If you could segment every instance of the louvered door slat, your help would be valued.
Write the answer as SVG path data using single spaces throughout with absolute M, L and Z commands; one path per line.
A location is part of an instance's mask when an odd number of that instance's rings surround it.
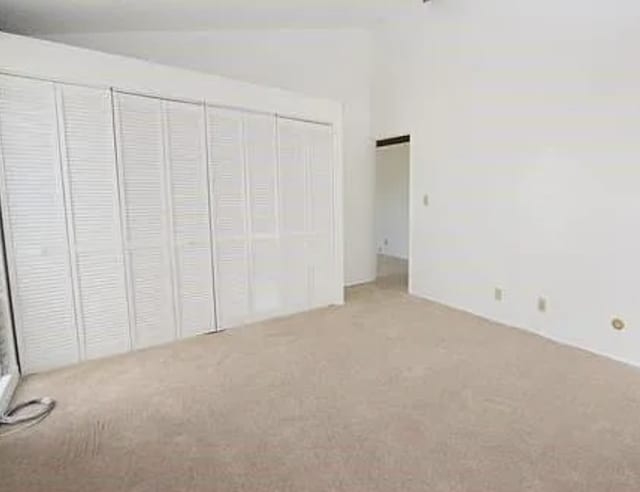
M 252 319 L 263 319 L 273 314 L 281 313 L 282 307 L 280 264 L 280 246 L 278 228 L 276 117 L 271 115 L 263 115 L 247 113 L 245 117 L 245 132 L 246 164 L 249 194 L 248 206 L 250 217 L 251 265 Z
M 277 185 L 276 160 L 276 121 L 274 116 L 269 115 L 247 114 L 245 118 L 245 140 L 248 178 L 249 186 L 249 205 L 251 217 L 251 234 L 254 238 L 258 236 L 266 236 L 275 237 L 277 233 L 277 204 L 276 189 Z
M 280 217 L 281 231 L 282 235 L 299 234 L 307 233 L 307 191 L 306 146 L 304 131 L 304 123 L 285 119 L 278 119 L 279 182 L 280 204 Z
M 283 269 L 285 302 L 290 310 L 297 310 L 328 305 L 339 297 L 340 281 L 336 278 L 337 272 L 335 260 L 333 146 L 333 132 L 330 126 L 278 118 L 279 179 L 280 199 L 281 240 L 285 262 Z
M 129 321 L 118 200 L 117 174 L 113 133 L 111 97 L 109 91 L 72 86 L 58 85 L 62 126 L 63 164 L 66 168 L 66 181 L 65 185 L 71 218 L 72 239 L 75 247 L 75 255 L 80 321 L 79 326 L 83 331 L 80 338 L 84 343 L 84 353 L 87 358 L 101 357 L 124 352 L 130 348 Z
M 334 259 L 334 240 L 333 209 L 334 205 L 333 192 L 333 141 L 332 128 L 327 126 L 314 124 L 307 124 L 305 130 L 308 149 L 308 170 L 310 192 L 307 198 L 309 205 L 309 216 L 310 236 L 307 244 L 308 258 L 310 266 L 311 303 L 313 307 L 328 305 L 336 298 L 335 291 L 340 286 L 336 281 L 336 267 Z
M 215 316 L 213 294 L 213 279 L 209 203 L 207 178 L 206 141 L 203 107 L 198 105 L 165 101 L 167 132 L 166 130 L 172 204 L 174 242 L 175 246 L 178 294 L 181 332 L 182 336 L 191 336 L 215 330 Z
M 218 263 L 216 270 L 216 286 L 218 298 L 218 306 L 222 328 L 231 328 L 245 323 L 249 315 L 249 281 L 247 241 L 242 239 L 237 240 L 230 239 L 222 241 L 218 241 L 216 254 Z
M 250 313 L 249 252 L 246 181 L 245 169 L 244 122 L 243 112 L 207 108 L 208 120 L 209 159 L 211 186 L 211 198 L 212 212 L 216 242 L 216 290 L 218 315 L 222 328 L 229 328 L 245 323 Z
M 269 239 L 260 238 L 253 240 L 252 251 L 252 281 L 253 302 L 252 311 L 255 318 L 259 319 L 263 319 L 273 314 L 281 313 L 283 308 L 281 283 L 283 279 L 281 275 L 281 270 L 282 266 L 280 254 L 280 242 L 277 238 Z
M 310 193 L 308 197 L 310 213 L 310 232 L 315 233 L 332 234 L 333 230 L 333 142 L 332 127 L 321 125 L 308 124 L 306 129 L 309 161 L 308 165 L 309 171 Z
M 340 286 L 336 284 L 335 265 L 333 251 L 333 247 L 330 236 L 326 234 L 316 234 L 310 236 L 307 240 L 307 251 L 310 277 L 309 281 L 310 289 L 309 298 L 312 307 L 319 307 L 329 305 L 336 299 L 335 289 Z
M 301 312 L 309 308 L 310 302 L 309 268 L 307 254 L 307 242 L 304 236 L 292 236 L 281 238 L 280 261 L 280 272 L 283 301 L 283 311 L 287 313 Z
M 0 144 L 3 173 L 3 200 L 10 272 L 18 338 L 22 367 L 25 373 L 36 372 L 76 362 L 79 357 L 78 336 L 76 328 L 71 278 L 65 209 L 60 166 L 54 85 L 49 83 L 0 75 Z
M 308 205 L 307 166 L 307 140 L 304 133 L 306 123 L 278 118 L 278 150 L 279 190 L 281 258 L 281 282 L 284 308 L 286 312 L 291 313 L 306 310 L 310 304 L 309 264 L 307 254 Z
M 121 168 L 121 189 L 125 215 L 125 241 L 129 264 L 134 312 L 133 335 L 134 347 L 138 348 L 163 343 L 176 338 L 176 324 L 174 314 L 173 284 L 167 219 L 169 211 L 166 198 L 162 111 L 162 102 L 156 99 L 117 93 L 116 98 L 117 108 L 119 164 Z
M 216 236 L 220 240 L 227 238 L 244 238 L 246 233 L 246 199 L 244 161 L 243 128 L 243 116 L 241 112 L 236 112 L 209 108 L 208 113 L 209 141 L 209 154 L 211 170 L 212 188 L 212 195 Z

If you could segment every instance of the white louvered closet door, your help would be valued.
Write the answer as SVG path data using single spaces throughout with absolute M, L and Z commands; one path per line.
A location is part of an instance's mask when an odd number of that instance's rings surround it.
M 290 312 L 310 307 L 326 306 L 339 299 L 340 281 L 337 277 L 334 210 L 333 131 L 331 126 L 278 118 L 279 149 L 279 178 L 281 235 L 286 304 Z
M 164 343 L 175 339 L 177 334 L 175 314 L 171 252 L 171 237 L 168 221 L 170 213 L 167 197 L 162 101 L 157 99 L 119 93 L 115 93 L 118 148 L 122 204 L 125 228 L 125 244 L 128 263 L 133 323 L 133 343 L 135 349 Z
M 166 144 L 170 179 L 170 196 L 172 204 L 172 220 L 175 255 L 175 264 L 180 334 L 184 337 L 210 332 L 216 329 L 213 281 L 211 230 L 209 204 L 207 158 L 205 124 L 205 113 L 202 105 L 165 101 L 164 105 L 165 111 Z
M 249 189 L 249 232 L 251 239 L 251 261 L 252 319 L 262 319 L 282 312 L 280 245 L 278 225 L 276 125 L 276 118 L 272 115 L 246 113 L 245 118 L 245 131 L 246 165 Z
M 209 107 L 207 111 L 212 213 L 215 235 L 216 266 L 215 264 L 217 309 L 221 328 L 230 328 L 244 323 L 250 316 L 249 253 L 246 181 L 245 170 L 244 126 L 243 113 Z
M 7 251 L 21 364 L 25 373 L 37 372 L 79 361 L 79 348 L 74 309 L 66 219 L 58 141 L 55 91 L 53 83 L 4 76 L 0 76 L 0 142 L 2 162 L 2 197 Z
M 333 164 L 333 132 L 332 127 L 318 124 L 307 124 L 305 128 L 308 150 L 308 166 L 309 192 L 307 197 L 308 203 L 308 216 L 309 234 L 308 251 L 310 267 L 311 303 L 312 307 L 326 306 L 337 299 L 336 292 L 340 287 L 337 277 L 337 270 L 335 260 L 334 221 L 334 198 L 333 191 L 334 187 Z
M 279 179 L 278 183 L 279 197 L 280 239 L 281 243 L 280 258 L 284 312 L 295 312 L 307 309 L 310 303 L 309 265 L 307 256 L 308 240 L 308 198 L 307 140 L 305 132 L 305 123 L 298 121 L 278 118 L 278 145 Z
M 72 265 L 75 281 L 75 289 L 82 358 L 90 359 L 124 352 L 130 349 L 130 333 L 126 282 L 118 198 L 118 184 L 113 129 L 111 96 L 109 91 L 75 86 L 57 85 L 63 171 L 69 223 Z

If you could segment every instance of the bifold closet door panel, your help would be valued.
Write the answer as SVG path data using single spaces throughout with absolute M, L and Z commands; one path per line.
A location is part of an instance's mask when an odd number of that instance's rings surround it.
M 221 327 L 226 329 L 241 325 L 247 321 L 250 315 L 249 300 L 248 242 L 244 239 L 217 241 L 216 255 L 218 264 L 216 271 L 216 284 L 218 304 L 217 304 L 220 314 Z
M 334 200 L 333 191 L 334 187 L 333 164 L 333 131 L 331 127 L 317 124 L 308 124 L 306 130 L 308 150 L 308 161 L 309 193 L 307 198 L 309 202 L 309 231 L 314 234 L 321 234 L 334 235 Z
M 308 180 L 306 122 L 277 118 L 278 130 L 279 207 L 280 227 L 282 292 L 285 312 L 290 313 L 307 310 L 310 305 L 310 269 L 307 252 L 308 218 Z
M 273 315 L 277 315 L 283 313 L 282 282 L 281 244 L 278 239 L 270 238 L 259 238 L 253 240 L 252 245 L 252 314 L 254 319 L 263 319 Z
M 115 93 L 115 97 L 122 208 L 124 212 L 125 236 L 125 247 L 128 261 L 130 292 L 130 303 L 133 313 L 133 347 L 138 348 L 164 343 L 175 339 L 177 334 L 174 301 L 172 267 L 170 246 L 171 242 L 168 220 L 170 212 L 167 199 L 162 102 L 158 99 L 119 93 Z
M 247 215 L 245 173 L 244 134 L 243 113 L 235 111 L 212 108 L 208 108 L 208 123 L 209 159 L 214 225 L 216 239 L 220 241 L 231 239 L 246 238 L 247 230 Z
M 79 334 L 84 358 L 96 358 L 124 352 L 130 350 L 130 333 L 126 282 L 118 198 L 118 184 L 113 129 L 111 96 L 109 91 L 75 86 L 58 85 L 58 92 L 63 166 L 68 214 L 70 218 L 70 240 L 72 261 L 74 266 Z
M 244 116 L 242 112 L 208 107 L 207 112 L 212 215 L 214 226 L 216 266 L 215 264 L 217 309 L 221 328 L 230 328 L 244 323 L 250 314 L 249 251 L 244 134 Z
M 307 184 L 307 154 L 306 123 L 298 121 L 279 118 L 278 123 L 279 188 L 279 200 L 280 232 L 282 236 L 303 235 L 307 233 L 308 226 L 307 222 L 308 208 L 307 199 L 309 190 Z
M 309 214 L 308 219 L 310 236 L 307 249 L 309 257 L 311 281 L 311 303 L 313 307 L 329 305 L 337 298 L 336 294 L 341 287 L 337 278 L 337 270 L 335 260 L 334 206 L 333 143 L 333 131 L 330 126 L 315 124 L 307 124 L 306 129 L 308 152 L 308 161 L 309 193 L 307 198 Z
M 251 235 L 255 237 L 276 237 L 278 233 L 277 168 L 276 116 L 246 113 L 245 118 L 245 132 L 244 130 L 249 188 L 250 221 Z
M 282 285 L 283 312 L 288 314 L 305 311 L 310 307 L 310 281 L 308 256 L 307 252 L 308 242 L 305 236 L 300 235 L 281 238 L 280 255 L 280 274 Z
M 278 118 L 279 175 L 281 239 L 284 258 L 283 268 L 285 301 L 289 310 L 293 311 L 329 305 L 337 299 L 340 286 L 335 261 L 335 246 L 333 150 L 333 130 L 331 126 Z
M 182 336 L 191 336 L 216 330 L 214 300 L 211 231 L 209 204 L 207 158 L 204 108 L 200 105 L 168 101 L 164 103 L 166 119 L 166 130 L 172 207 L 173 213 L 173 227 L 176 263 L 176 282 L 178 290 L 180 331 Z
M 74 308 L 65 208 L 58 139 L 55 88 L 51 83 L 0 75 L 0 143 L 2 170 L 2 198 L 6 245 L 20 356 L 23 373 L 31 373 L 77 362 L 80 356 Z
M 336 272 L 333 250 L 333 246 L 329 236 L 325 234 L 316 234 L 309 237 L 306 242 L 307 254 L 307 260 L 309 268 L 309 299 L 311 307 L 320 307 L 332 304 L 337 298 L 337 288 L 341 288 L 337 283 Z
M 262 319 L 282 312 L 280 248 L 278 224 L 276 119 L 274 115 L 254 114 L 248 112 L 245 116 L 245 132 L 246 164 L 249 193 L 249 225 L 251 241 L 251 267 L 252 319 Z

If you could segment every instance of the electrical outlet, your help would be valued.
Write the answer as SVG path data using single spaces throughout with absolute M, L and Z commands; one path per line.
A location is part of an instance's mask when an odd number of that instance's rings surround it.
M 389 240 L 385 238 L 384 243 L 385 246 L 388 246 L 389 242 Z
M 494 297 L 496 301 L 502 301 L 504 296 L 504 294 L 503 289 L 499 288 L 496 287 L 494 291 Z
M 540 297 L 538 300 L 538 311 L 539 311 L 543 313 L 547 312 L 548 303 L 546 298 Z

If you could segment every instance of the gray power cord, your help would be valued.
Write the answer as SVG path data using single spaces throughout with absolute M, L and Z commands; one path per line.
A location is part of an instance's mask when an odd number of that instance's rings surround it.
M 19 404 L 14 407 L 3 415 L 0 415 L 0 438 L 24 430 L 37 424 L 46 418 L 53 410 L 56 404 L 55 400 L 47 397 L 34 399 Z M 31 407 L 36 407 L 35 411 L 18 415 L 25 409 Z M 12 427 L 7 431 L 2 430 L 4 427 Z

